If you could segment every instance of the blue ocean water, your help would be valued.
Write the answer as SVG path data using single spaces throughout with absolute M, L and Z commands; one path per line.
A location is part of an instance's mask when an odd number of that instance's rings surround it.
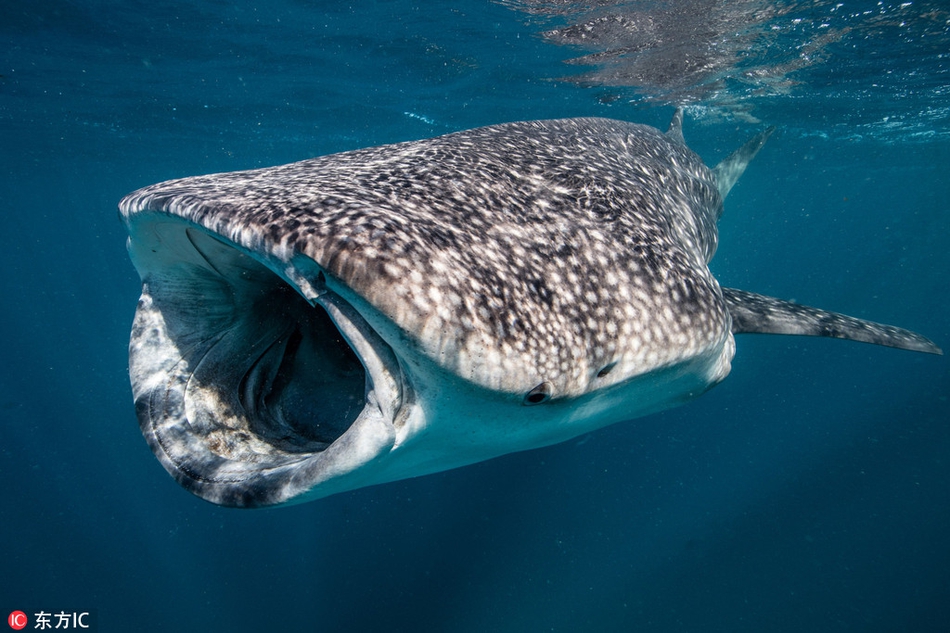
M 944 631 L 950 625 L 950 366 L 945 358 L 831 340 L 740 336 L 732 374 L 722 385 L 684 407 L 598 431 L 562 445 L 508 456 L 450 472 L 343 494 L 305 505 L 262 511 L 229 510 L 204 503 L 178 487 L 155 460 L 138 431 L 127 376 L 128 334 L 139 288 L 116 214 L 116 201 L 133 189 L 169 178 L 284 163 L 322 154 L 512 120 L 597 115 L 666 127 L 676 102 L 687 104 L 686 139 L 712 165 L 766 125 L 779 128 L 728 198 L 713 270 L 725 284 L 912 328 L 950 347 L 950 13 L 941 2 L 568 2 L 336 3 L 277 0 L 255 3 L 54 0 L 0 3 L 0 287 L 4 340 L 0 376 L 0 464 L 5 502 L 0 523 L 0 609 L 94 612 L 102 631 Z

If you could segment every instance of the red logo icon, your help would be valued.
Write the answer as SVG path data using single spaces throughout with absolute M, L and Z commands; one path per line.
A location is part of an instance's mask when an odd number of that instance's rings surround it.
M 8 623 L 11 628 L 15 630 L 22 630 L 27 626 L 28 622 L 27 615 L 22 611 L 17 610 L 10 613 L 8 617 Z

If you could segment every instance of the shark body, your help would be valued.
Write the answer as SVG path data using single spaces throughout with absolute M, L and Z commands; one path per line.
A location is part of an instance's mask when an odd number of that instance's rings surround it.
M 668 131 L 615 120 L 588 118 L 522 122 L 485 127 L 428 139 L 347 152 L 271 168 L 179 179 L 143 188 L 120 201 L 120 213 L 130 232 L 129 251 L 144 284 L 130 341 L 130 376 L 142 433 L 165 468 L 188 490 L 216 504 L 249 507 L 300 502 L 359 487 L 430 473 L 557 442 L 691 400 L 727 376 L 735 349 L 734 334 L 748 332 L 831 336 L 938 354 L 937 346 L 915 333 L 721 286 L 709 271 L 725 196 L 771 132 L 761 133 L 712 170 L 684 144 L 679 111 Z

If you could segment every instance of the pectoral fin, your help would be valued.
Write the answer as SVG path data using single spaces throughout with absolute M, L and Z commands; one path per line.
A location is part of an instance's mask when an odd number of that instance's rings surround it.
M 760 333 L 816 336 L 846 339 L 897 348 L 934 354 L 942 354 L 941 349 L 928 339 L 914 332 L 893 326 L 881 324 L 749 292 L 728 288 L 721 288 L 732 319 L 732 332 L 736 334 L 743 333 Z

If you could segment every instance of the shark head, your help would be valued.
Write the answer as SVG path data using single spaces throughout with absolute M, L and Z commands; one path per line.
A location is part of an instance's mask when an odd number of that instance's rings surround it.
M 683 143 L 678 112 L 669 131 L 602 118 L 511 123 L 405 143 L 348 152 L 271 168 L 180 179 L 141 189 L 120 201 L 120 213 L 130 232 L 129 250 L 143 285 L 130 341 L 130 371 L 138 418 L 150 446 L 166 469 L 187 489 L 214 503 L 244 507 L 300 502 L 359 487 L 426 474 L 565 440 L 606 425 L 662 410 L 696 397 L 728 375 L 735 348 L 733 333 L 763 331 L 838 336 L 927 351 L 937 348 L 912 333 L 720 287 L 706 266 L 715 251 L 723 198 L 769 134 L 759 135 L 712 171 Z

